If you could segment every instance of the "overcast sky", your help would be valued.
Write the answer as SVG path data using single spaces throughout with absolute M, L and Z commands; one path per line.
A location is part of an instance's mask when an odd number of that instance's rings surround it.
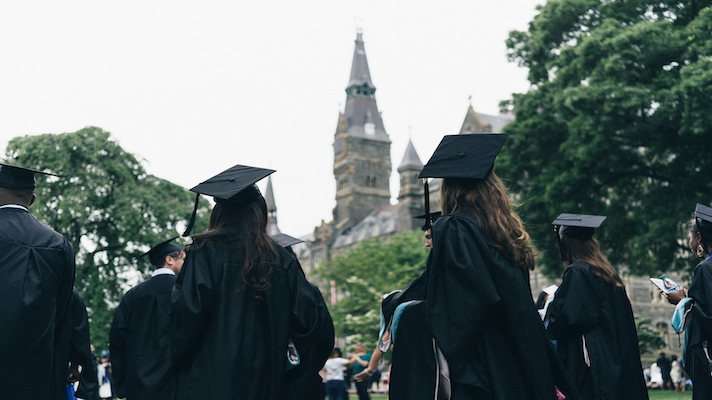
M 311 232 L 322 220 L 331 222 L 335 191 L 332 144 L 339 111 L 343 111 L 357 27 L 361 28 L 379 110 L 392 143 L 392 204 L 398 194 L 398 168 L 410 137 L 425 164 L 444 134 L 457 134 L 466 115 L 469 95 L 475 111 L 496 116 L 499 102 L 528 89 L 527 70 L 507 61 L 505 41 L 510 30 L 526 30 L 541 0 L 457 1 L 406 1 L 370 0 L 156 1 L 55 1 L 3 0 L 0 4 L 0 153 L 4 154 L 8 140 L 16 136 L 70 132 L 92 125 L 107 130 L 124 149 L 144 159 L 148 172 L 188 188 L 237 163 L 278 170 L 272 177 L 281 231 L 298 237 Z

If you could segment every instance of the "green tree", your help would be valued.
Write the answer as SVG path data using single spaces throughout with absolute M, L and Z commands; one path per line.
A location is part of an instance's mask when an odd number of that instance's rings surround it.
M 420 231 L 414 231 L 386 238 L 375 238 L 362 241 L 355 247 L 342 254 L 320 264 L 315 273 L 326 281 L 334 281 L 337 289 L 344 296 L 334 305 L 329 305 L 337 336 L 349 338 L 352 342 L 363 342 L 369 350 L 375 347 L 380 321 L 380 299 L 383 294 L 404 289 L 410 282 L 424 271 L 429 250 L 424 245 L 424 240 Z
M 504 129 L 510 135 L 496 167 L 520 205 L 519 211 L 542 256 L 545 272 L 560 276 L 562 265 L 550 223 L 561 212 L 607 215 L 608 219 L 596 235 L 613 264 L 626 264 L 633 274 L 653 274 L 673 268 L 689 268 L 694 262 L 685 249 L 686 230 L 696 203 L 710 204 L 712 197 L 712 157 L 706 156 L 712 142 L 712 14 L 711 0 L 655 1 L 549 0 L 530 23 L 528 31 L 511 31 L 507 44 L 510 59 L 529 69 L 530 90 L 502 104 L 502 108 L 512 110 L 517 119 Z
M 180 186 L 146 173 L 140 161 L 122 149 L 107 132 L 95 127 L 89 127 L 70 133 L 17 137 L 9 141 L 5 158 L 25 167 L 50 170 L 61 175 L 61 178 L 37 176 L 37 199 L 30 211 L 40 220 L 67 237 L 76 254 L 77 267 L 75 286 L 82 295 L 89 313 L 92 341 L 98 350 L 106 348 L 114 310 L 126 289 L 126 279 L 139 273 L 145 277 L 149 276 L 151 267 L 146 259 L 136 260 L 137 256 L 148 250 L 150 246 L 177 234 L 177 224 L 185 225 L 192 211 L 195 196 Z M 206 228 L 209 209 L 208 200 L 203 200 L 199 211 L 196 228 Z
M 640 355 L 650 353 L 665 348 L 666 344 L 660 333 L 657 332 L 650 327 L 650 319 L 640 318 L 636 316 L 635 321 L 639 345 Z

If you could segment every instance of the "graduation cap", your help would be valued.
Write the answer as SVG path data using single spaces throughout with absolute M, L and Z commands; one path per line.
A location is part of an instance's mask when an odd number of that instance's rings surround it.
M 441 216 L 441 212 L 439 211 L 437 212 L 424 214 L 422 215 L 416 216 L 413 218 L 419 219 L 423 219 L 424 221 L 422 229 L 424 231 L 431 229 L 436 220 Z
M 566 259 L 559 235 L 565 236 L 580 240 L 587 240 L 592 238 L 595 229 L 599 227 L 607 217 L 604 216 L 563 213 L 562 212 L 552 223 L 556 235 L 563 261 L 566 261 Z
M 448 135 L 444 136 L 437 148 L 420 173 L 418 178 L 448 178 L 481 179 L 485 178 L 493 168 L 494 162 L 502 147 L 508 135 L 504 134 L 466 134 L 462 135 Z
M 193 212 L 188 227 L 182 236 L 188 236 L 193 226 L 199 202 L 200 194 L 212 196 L 217 203 L 237 206 L 250 204 L 262 197 L 261 193 L 255 183 L 275 172 L 275 170 L 240 165 L 236 165 L 226 170 L 191 188 L 190 191 L 197 193 Z
M 297 244 L 306 242 L 304 240 L 297 238 L 291 236 L 283 233 L 278 233 L 280 234 L 271 235 L 271 238 L 279 245 L 285 248 L 290 247 Z
M 712 232 L 712 208 L 698 203 L 694 213 L 695 221 L 699 229 L 706 232 Z
M 11 165 L 3 163 L 0 163 L 0 187 L 12 189 L 34 189 L 36 186 L 34 176 L 35 173 L 54 176 L 60 176 L 55 174 L 38 170 Z
M 172 243 L 171 242 L 180 236 L 175 236 L 154 246 L 147 252 L 136 258 L 141 258 L 148 255 L 151 264 L 155 266 L 162 265 L 162 261 L 165 260 L 165 257 L 172 253 L 183 250 L 182 248 Z

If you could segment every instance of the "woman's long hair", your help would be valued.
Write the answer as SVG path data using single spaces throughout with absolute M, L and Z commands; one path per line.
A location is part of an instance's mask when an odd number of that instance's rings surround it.
M 441 201 L 442 211 L 444 215 L 462 211 L 469 212 L 477 219 L 485 233 L 488 244 L 500 250 L 506 259 L 516 266 L 526 271 L 535 268 L 535 256 L 530 244 L 530 238 L 518 216 L 511 210 L 511 204 L 503 184 L 494 172 L 490 172 L 483 180 L 444 178 L 441 185 Z
M 267 206 L 264 198 L 260 197 L 259 199 L 247 205 L 232 205 L 228 203 L 217 203 L 212 211 L 207 232 L 193 236 L 193 244 L 189 247 L 194 249 L 199 248 L 204 241 L 211 241 L 228 245 L 242 242 L 244 246 L 245 257 L 241 272 L 243 280 L 243 288 L 251 297 L 262 301 L 264 292 L 269 288 L 268 276 L 276 259 L 276 253 L 267 232 Z
M 582 262 L 591 265 L 593 274 L 603 279 L 607 282 L 614 285 L 618 288 L 625 288 L 617 273 L 600 250 L 599 242 L 594 238 L 584 240 L 576 239 L 562 234 L 560 241 L 568 264 L 567 266 L 575 262 Z

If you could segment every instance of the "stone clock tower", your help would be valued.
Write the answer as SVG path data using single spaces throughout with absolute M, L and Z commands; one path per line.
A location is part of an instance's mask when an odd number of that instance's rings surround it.
M 344 112 L 339 114 L 334 143 L 334 173 L 336 181 L 336 206 L 333 212 L 336 232 L 342 232 L 352 227 L 363 219 L 376 208 L 390 205 L 389 179 L 391 171 L 390 148 L 390 140 L 386 132 L 376 103 L 375 94 L 376 88 L 371 80 L 361 32 L 357 32 L 350 79 L 346 89 L 347 97 Z

